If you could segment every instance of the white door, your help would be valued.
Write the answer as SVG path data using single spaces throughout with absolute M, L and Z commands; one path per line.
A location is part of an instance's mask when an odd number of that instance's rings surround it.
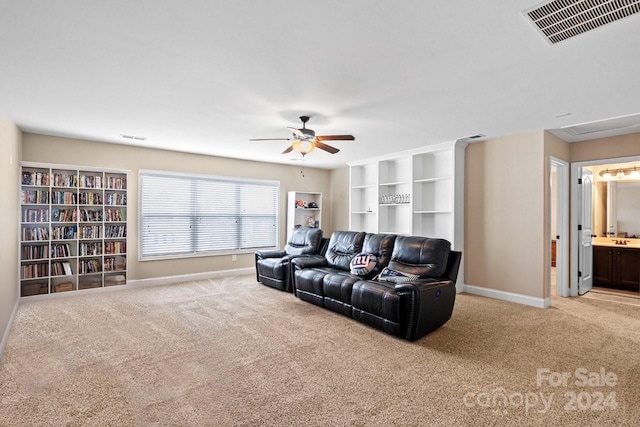
M 591 171 L 584 168 L 580 168 L 581 183 L 579 194 L 579 217 L 578 222 L 580 230 L 578 231 L 580 244 L 578 266 L 579 275 L 578 282 L 578 293 L 582 295 L 591 290 L 593 282 L 593 250 L 592 246 L 593 226 L 593 211 L 592 202 L 593 176 Z

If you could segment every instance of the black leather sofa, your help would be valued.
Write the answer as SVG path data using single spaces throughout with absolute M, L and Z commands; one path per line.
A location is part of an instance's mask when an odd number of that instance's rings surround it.
M 292 292 L 290 265 L 291 260 L 297 257 L 312 255 L 316 255 L 320 256 L 322 252 L 322 245 L 327 242 L 325 238 L 323 241 L 323 233 L 321 229 L 317 228 L 300 227 L 293 230 L 284 250 L 255 251 L 255 261 L 257 281 L 274 288 L 281 290 Z
M 293 291 L 298 298 L 351 317 L 361 322 L 389 333 L 410 340 L 415 340 L 442 326 L 450 319 L 455 301 L 455 285 L 461 260 L 462 253 L 450 250 L 450 242 L 445 240 L 414 236 L 401 236 L 348 231 L 335 231 L 330 238 L 325 256 L 292 259 L 292 271 Z M 377 255 L 381 270 L 386 266 L 395 270 L 418 275 L 418 279 L 401 283 L 394 283 L 356 275 L 350 273 L 350 261 L 362 252 Z

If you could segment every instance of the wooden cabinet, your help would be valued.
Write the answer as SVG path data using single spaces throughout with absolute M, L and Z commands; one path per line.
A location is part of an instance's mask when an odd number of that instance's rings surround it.
M 640 291 L 640 249 L 619 247 L 593 246 L 594 285 L 603 287 L 626 290 L 637 292 Z
M 613 282 L 616 287 L 623 289 L 637 292 L 640 291 L 640 249 L 622 248 L 614 248 L 614 255 Z
M 288 191 L 287 208 L 287 241 L 293 229 L 300 226 L 318 228 L 322 228 L 322 193 L 316 192 Z
M 612 281 L 613 269 L 613 253 L 615 248 L 604 246 L 593 246 L 593 286 L 612 287 L 613 279 Z

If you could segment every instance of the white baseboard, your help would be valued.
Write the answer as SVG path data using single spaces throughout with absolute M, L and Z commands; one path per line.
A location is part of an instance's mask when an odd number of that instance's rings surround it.
M 2 340 L 0 342 L 0 360 L 2 357 L 3 353 L 6 343 L 8 339 L 11 328 L 20 303 L 20 299 L 18 298 L 15 303 L 11 314 L 9 319 L 5 330 L 2 336 Z
M 472 294 L 492 298 L 540 308 L 548 308 L 551 304 L 551 298 L 540 298 L 498 290 L 470 285 L 465 284 L 462 291 Z

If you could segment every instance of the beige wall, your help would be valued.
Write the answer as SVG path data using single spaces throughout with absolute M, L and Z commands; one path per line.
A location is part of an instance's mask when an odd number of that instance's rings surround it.
M 544 249 L 547 233 L 543 233 L 546 215 L 545 206 L 545 140 L 543 131 L 529 133 L 470 144 L 466 151 L 465 186 L 465 284 L 541 298 L 544 292 Z
M 569 144 L 570 148 L 571 162 L 578 162 L 594 160 L 628 157 L 636 156 L 640 155 L 640 133 L 634 133 L 620 136 L 573 143 Z
M 0 199 L 2 203 L 2 209 L 0 209 L 0 222 L 3 226 L 2 245 L 0 245 L 0 271 L 1 275 L 0 286 L 0 355 L 1 355 L 10 326 L 9 322 L 18 298 L 18 235 L 19 202 L 17 190 L 19 186 L 19 167 L 21 152 L 21 132 L 13 122 L 6 118 L 0 117 Z
M 128 192 L 129 205 L 128 210 L 128 278 L 133 280 L 250 267 L 254 266 L 254 253 L 239 254 L 236 262 L 231 262 L 231 255 L 225 255 L 156 261 L 138 262 L 138 170 L 147 169 L 278 180 L 281 184 L 280 205 L 281 222 L 280 227 L 280 247 L 286 242 L 286 203 L 288 191 L 317 191 L 323 193 L 323 232 L 332 233 L 331 214 L 332 205 L 330 171 L 321 169 L 307 168 L 303 177 L 298 166 L 291 166 L 224 158 L 97 142 L 24 133 L 22 155 L 24 161 L 40 162 L 93 167 L 124 169 L 130 170 Z M 13 260 L 14 270 L 17 261 Z
M 331 170 L 331 185 L 332 205 L 331 216 L 333 228 L 335 230 L 349 230 L 349 198 L 350 194 L 349 179 L 349 167 L 342 168 Z

